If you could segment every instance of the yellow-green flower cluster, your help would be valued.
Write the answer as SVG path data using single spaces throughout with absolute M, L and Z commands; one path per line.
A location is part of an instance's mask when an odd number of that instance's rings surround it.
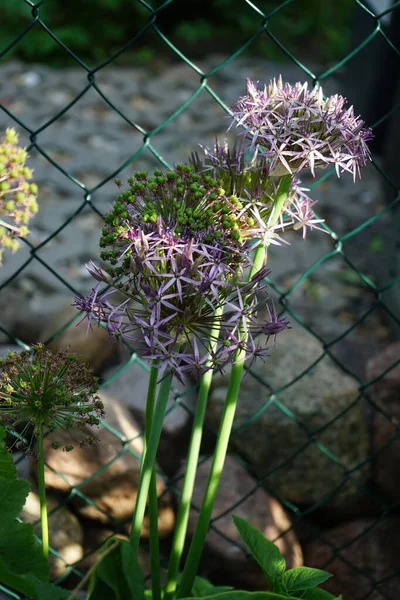
M 38 188 L 36 184 L 29 182 L 32 178 L 32 170 L 25 166 L 28 152 L 18 146 L 18 135 L 14 129 L 7 129 L 3 139 L 0 144 L 0 265 L 4 250 L 10 250 L 14 253 L 19 247 L 20 243 L 17 238 L 28 234 L 28 222 L 38 211 L 37 198 Z

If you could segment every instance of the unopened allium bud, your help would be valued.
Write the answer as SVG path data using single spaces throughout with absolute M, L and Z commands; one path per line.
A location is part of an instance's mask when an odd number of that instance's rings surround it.
M 21 424 L 25 425 L 22 434 L 28 441 L 26 445 L 30 450 L 33 438 L 40 433 L 61 430 L 68 433 L 72 440 L 83 446 L 97 441 L 97 436 L 88 433 L 88 426 L 98 426 L 104 415 L 103 404 L 96 395 L 99 383 L 87 367 L 74 354 L 63 351 L 53 353 L 40 344 L 33 347 L 31 351 L 11 352 L 4 359 L 0 359 L 0 422 L 13 429 Z M 66 450 L 72 449 L 72 445 L 62 446 Z M 57 447 L 62 445 L 55 440 L 53 446 Z
M 244 135 L 249 142 L 249 147 L 254 150 L 258 150 L 266 160 L 270 173 L 277 176 L 296 173 L 305 168 L 309 168 L 314 176 L 315 168 L 335 165 L 338 176 L 343 171 L 352 172 L 354 179 L 370 157 L 367 142 L 372 139 L 371 129 L 364 127 L 364 121 L 354 115 L 353 106 L 347 106 L 345 98 L 338 94 L 324 99 L 321 87 L 316 86 L 310 92 L 306 83 L 297 83 L 293 86 L 278 79 L 259 89 L 253 81 L 247 80 L 247 95 L 241 97 L 232 108 L 233 125 L 245 128 Z
M 139 229 L 143 231 L 144 239 L 150 234 L 157 235 L 161 229 L 166 235 L 184 243 L 195 237 L 200 243 L 212 245 L 217 242 L 219 249 L 227 248 L 232 261 L 239 260 L 243 243 L 240 233 L 241 229 L 237 219 L 238 209 L 236 201 L 227 194 L 219 181 L 207 173 L 195 173 L 192 167 L 185 165 L 177 165 L 175 169 L 163 172 L 157 169 L 151 177 L 145 172 L 136 172 L 134 176 L 128 179 L 129 187 L 120 193 L 112 210 L 106 217 L 100 244 L 103 249 L 101 257 L 116 268 L 110 271 L 111 275 L 121 273 L 131 264 L 132 241 Z M 245 227 L 246 214 L 241 217 Z
M 38 189 L 36 183 L 30 183 L 32 172 L 25 164 L 27 157 L 26 151 L 18 146 L 18 136 L 14 129 L 8 129 L 0 145 L 0 262 L 1 264 L 3 251 L 7 249 L 15 252 L 19 246 L 18 236 L 25 236 L 28 232 L 27 225 L 38 209 L 37 200 Z

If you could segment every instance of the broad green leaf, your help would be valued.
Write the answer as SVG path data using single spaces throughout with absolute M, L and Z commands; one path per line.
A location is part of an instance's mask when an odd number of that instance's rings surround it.
M 97 580 L 92 580 L 89 593 L 88 600 L 116 600 L 116 596 L 114 592 L 105 582 L 100 579 L 95 579 Z
M 194 583 L 192 590 L 192 596 L 204 598 L 207 597 L 212 596 L 218 593 L 222 593 L 234 589 L 230 586 L 213 586 L 207 579 L 197 576 Z
M 111 538 L 103 545 L 103 554 L 94 572 L 91 583 L 89 599 L 100 600 L 108 593 L 107 600 L 125 600 L 132 597 L 136 600 L 144 600 L 144 578 L 139 564 L 130 546 L 129 542 L 116 538 Z
M 0 556 L 5 567 L 17 575 L 29 575 L 34 577 L 43 582 L 48 581 L 48 567 L 47 562 L 43 555 L 42 550 L 34 535 L 33 526 L 27 523 L 22 523 L 15 520 L 2 520 L 0 523 Z
M 215 594 L 217 595 L 209 596 L 208 595 L 207 600 L 299 600 L 291 596 L 278 594 L 271 592 L 251 592 L 236 590 Z M 194 598 L 184 598 L 183 600 L 202 600 L 202 597 L 198 597 Z
M 277 546 L 265 538 L 263 534 L 255 528 L 250 525 L 247 521 L 236 516 L 233 516 L 234 523 L 242 539 L 252 555 L 256 560 L 267 577 L 270 587 L 273 588 L 276 584 L 280 582 L 286 567 L 286 563 Z
M 341 600 L 341 597 L 337 598 L 329 592 L 320 588 L 315 588 L 307 590 L 298 593 L 298 597 L 304 600 Z
M 18 517 L 26 501 L 30 489 L 30 485 L 28 481 L 21 479 L 14 479 L 6 478 L 0 475 L 0 514 L 2 519 L 7 520 L 12 520 Z
M 133 599 L 144 600 L 144 576 L 137 557 L 128 541 L 122 539 L 121 547 L 122 569 Z
M 20 575 L 13 572 L 5 565 L 0 556 L 0 582 L 10 588 L 33 600 L 68 600 L 71 593 L 50 583 L 44 583 L 28 576 L 24 575 Z
M 322 570 L 306 567 L 297 567 L 284 573 L 282 580 L 282 584 L 284 585 L 287 592 L 292 594 L 299 591 L 314 588 L 329 579 L 332 575 Z
M 16 479 L 17 473 L 15 465 L 12 456 L 5 446 L 5 441 L 6 433 L 4 427 L 0 426 L 0 475 L 8 479 Z
M 34 584 L 36 594 L 33 600 L 67 600 L 71 597 L 71 592 L 55 585 L 51 583 L 45 583 L 37 581 Z
M 34 598 L 35 590 L 34 583 L 30 580 L 26 576 L 17 574 L 11 570 L 2 558 L 0 553 L 0 583 L 20 593 L 29 598 Z

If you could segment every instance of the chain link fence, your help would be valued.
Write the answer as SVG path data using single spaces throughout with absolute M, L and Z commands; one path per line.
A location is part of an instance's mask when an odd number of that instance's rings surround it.
M 400 585 L 399 546 L 390 540 L 398 524 L 399 500 L 395 468 L 399 463 L 399 410 L 390 399 L 398 393 L 400 352 L 386 349 L 400 327 L 398 300 L 400 274 L 396 266 L 399 252 L 398 213 L 400 183 L 395 148 L 397 107 L 395 92 L 400 53 L 392 24 L 399 20 L 400 2 L 383 6 L 352 0 L 358 17 L 368 24 L 356 46 L 338 62 L 315 70 L 311 60 L 303 63 L 273 33 L 274 17 L 297 0 L 279 1 L 271 12 L 265 13 L 262 2 L 246 2 L 254 18 L 254 35 L 233 54 L 206 71 L 179 50 L 158 27 L 159 16 L 174 0 L 168 0 L 155 9 L 140 0 L 140 4 L 148 10 L 148 23 L 108 59 L 92 69 L 43 22 L 40 11 L 45 1 L 18 0 L 31 7 L 31 22 L 8 47 L 0 49 L 0 57 L 5 65 L 10 51 L 34 28 L 39 28 L 67 53 L 75 65 L 73 73 L 86 79 L 78 93 L 43 123 L 28 123 L 19 116 L 18 106 L 0 98 L 0 107 L 10 125 L 29 138 L 28 151 L 45 165 L 49 179 L 68 180 L 69 192 L 80 199 L 76 208 L 37 243 L 26 237 L 18 262 L 5 262 L 1 276 L 0 295 L 17 284 L 28 270 L 36 267 L 69 296 L 87 291 L 53 265 L 42 252 L 47 247 L 54 248 L 55 240 L 74 228 L 82 214 L 95 214 L 99 237 L 104 209 L 115 196 L 108 184 L 118 175 L 122 180 L 134 168 L 142 168 L 143 157 L 169 168 L 170 158 L 158 146 L 163 130 L 176 131 L 176 145 L 183 144 L 176 123 L 201 98 L 206 98 L 227 113 L 235 98 L 225 99 L 221 85 L 214 85 L 217 77 L 238 64 L 254 40 L 261 38 L 280 49 L 285 64 L 295 68 L 296 79 L 329 85 L 334 77 L 353 79 L 353 93 L 369 90 L 356 65 L 364 64 L 369 46 L 389 53 L 395 69 L 385 75 L 392 80 L 393 96 L 384 100 L 385 114 L 377 113 L 375 122 L 367 123 L 378 131 L 387 123 L 386 135 L 366 177 L 367 185 L 378 185 L 377 204 L 363 204 L 363 218 L 352 222 L 352 229 L 335 225 L 338 216 L 324 209 L 324 194 L 333 194 L 339 201 L 344 189 L 330 170 L 311 183 L 312 193 L 321 199 L 321 211 L 326 219 L 325 252 L 306 257 L 304 271 L 279 280 L 278 250 L 271 252 L 271 293 L 294 327 L 266 364 L 253 368 L 243 382 L 246 397 L 251 399 L 247 411 L 239 406 L 238 417 L 232 439 L 232 477 L 244 482 L 238 495 L 231 494 L 213 521 L 212 534 L 229 545 L 238 546 L 225 520 L 245 506 L 251 520 L 251 499 L 266 489 L 269 495 L 260 497 L 272 513 L 275 499 L 284 507 L 290 519 L 280 530 L 279 539 L 290 556 L 289 545 L 301 543 L 305 564 L 325 568 L 336 574 L 337 594 L 351 582 L 356 591 L 350 600 L 393 600 Z M 145 129 L 131 115 L 133 111 L 115 101 L 115 93 L 101 83 L 102 73 L 116 67 L 126 51 L 150 32 L 159 36 L 179 65 L 185 65 L 195 84 L 188 98 L 181 102 L 177 93 L 174 108 L 163 121 Z M 123 148 L 124 159 L 95 185 L 85 182 L 85 165 L 82 178 L 62 162 L 63 139 L 57 139 L 58 151 L 48 151 L 46 137 L 54 123 L 63 121 L 90 92 L 139 140 L 134 152 Z M 50 465 L 48 469 L 64 481 L 58 504 L 52 508 L 51 515 L 75 501 L 107 517 L 107 506 L 96 504 L 88 491 L 124 454 L 139 458 L 141 431 L 132 437 L 124 428 L 105 422 L 104 427 L 114 440 L 115 455 L 107 457 L 103 466 L 78 483 Z M 96 548 L 94 544 L 81 559 L 72 563 L 53 549 L 65 566 L 58 581 L 71 587 L 81 579 Z M 201 470 L 206 466 L 218 423 L 218 394 L 225 384 L 218 376 L 215 387 L 206 431 Z M 167 460 L 160 456 L 166 486 L 160 497 L 160 505 L 179 495 L 181 455 L 169 469 Z M 352 297 L 349 308 L 333 308 L 339 323 L 327 332 L 323 325 L 338 278 L 342 277 L 341 291 Z M 147 369 L 132 348 L 127 348 L 124 363 L 102 382 L 105 392 L 132 368 Z M 212 545 L 202 571 L 216 580 L 233 576 L 218 560 L 219 541 Z M 188 400 L 195 389 L 176 390 L 169 411 L 193 415 L 193 403 Z M 9 342 L 24 346 L 30 341 L 15 332 L 4 316 L 0 316 L 0 330 Z M 115 531 L 125 533 L 126 522 L 111 517 L 103 523 L 102 542 Z M 242 579 L 251 587 L 252 566 L 243 559 L 236 571 L 234 584 Z M 46 338 L 49 343 L 76 325 L 80 315 L 68 319 Z M 386 359 L 375 361 L 366 373 L 365 363 L 377 350 L 386 350 Z M 292 248 L 282 248 L 282 261 L 290 260 L 290 253 L 303 252 L 295 240 Z M 382 559 L 375 554 L 388 544 L 388 555 Z M 318 478 L 325 471 L 328 485 L 318 486 Z M 395 466 L 388 470 L 389 485 L 382 474 L 389 463 Z M 196 490 L 193 509 L 195 513 L 201 499 Z M 162 543 L 165 559 L 168 555 L 168 536 Z M 6 597 L 21 598 L 0 586 Z M 310 472 L 311 484 L 304 484 L 305 473 Z M 330 412 L 324 408 L 324 397 L 330 404 Z M 164 64 L 166 78 L 172 67 Z M 361 203 L 356 191 L 352 202 Z M 296 401 L 305 404 L 299 412 Z M 42 210 L 39 197 L 39 224 Z M 366 76 L 371 80 L 372 65 Z

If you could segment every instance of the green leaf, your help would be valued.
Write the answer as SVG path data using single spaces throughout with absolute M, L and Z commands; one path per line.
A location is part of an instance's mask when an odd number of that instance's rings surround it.
M 48 565 L 46 560 L 43 555 L 41 548 L 34 535 L 33 525 L 26 523 L 22 523 L 15 520 L 0 520 L 0 556 L 5 567 L 17 575 L 29 575 L 35 577 L 39 580 L 44 582 L 48 581 Z
M 34 584 L 36 596 L 33 598 L 36 600 L 67 600 L 71 597 L 71 592 L 55 585 L 51 583 L 35 582 Z
M 332 575 L 322 570 L 306 567 L 297 567 L 284 573 L 282 581 L 283 584 L 288 593 L 292 593 L 316 587 L 331 577 Z
M 18 517 L 26 501 L 26 499 L 30 490 L 30 485 L 28 481 L 20 479 L 13 479 L 4 477 L 0 475 L 0 514 L 2 519 L 7 520 L 11 520 Z
M 231 586 L 213 586 L 207 579 L 197 576 L 194 583 L 192 590 L 192 595 L 203 598 L 215 595 L 215 594 L 229 591 L 233 589 Z
M 121 553 L 123 572 L 127 581 L 131 593 L 131 597 L 140 600 L 144 599 L 144 576 L 137 557 L 128 541 L 122 539 L 121 548 Z
M 144 587 L 144 577 L 136 556 L 133 551 L 128 541 L 117 538 L 111 538 L 103 545 L 103 555 L 96 568 L 92 577 L 89 599 L 102 600 L 103 597 L 108 600 L 124 600 L 127 598 L 135 598 L 135 600 L 145 600 Z
M 15 465 L 12 456 L 5 446 L 5 441 L 6 433 L 4 427 L 0 426 L 0 476 L 9 479 L 16 479 L 17 473 Z
M 14 573 L 7 565 L 0 555 L 0 582 L 5 585 L 11 589 L 15 590 L 20 593 L 29 598 L 33 598 L 35 593 L 34 583 L 25 576 Z
M 112 589 L 103 581 L 97 578 L 96 580 L 92 580 L 89 592 L 88 600 L 116 600 L 116 596 Z
M 299 597 L 303 600 L 342 600 L 342 597 L 337 598 L 333 595 L 325 590 L 318 588 L 314 588 L 299 593 Z
M 269 585 L 272 589 L 280 582 L 286 567 L 286 563 L 277 546 L 265 538 L 263 534 L 253 527 L 246 521 L 236 516 L 233 516 L 234 523 L 242 539 L 253 556 L 256 560 L 267 577 Z
M 216 594 L 212 596 L 207 597 L 207 600 L 299 600 L 291 596 L 278 594 L 271 592 L 251 592 L 236 590 Z M 186 598 L 181 600 L 200 600 L 203 598 L 201 596 L 196 598 Z
M 33 600 L 68 600 L 71 593 L 50 583 L 44 583 L 28 576 L 17 574 L 8 568 L 0 556 L 0 581 L 9 588 L 14 590 Z

